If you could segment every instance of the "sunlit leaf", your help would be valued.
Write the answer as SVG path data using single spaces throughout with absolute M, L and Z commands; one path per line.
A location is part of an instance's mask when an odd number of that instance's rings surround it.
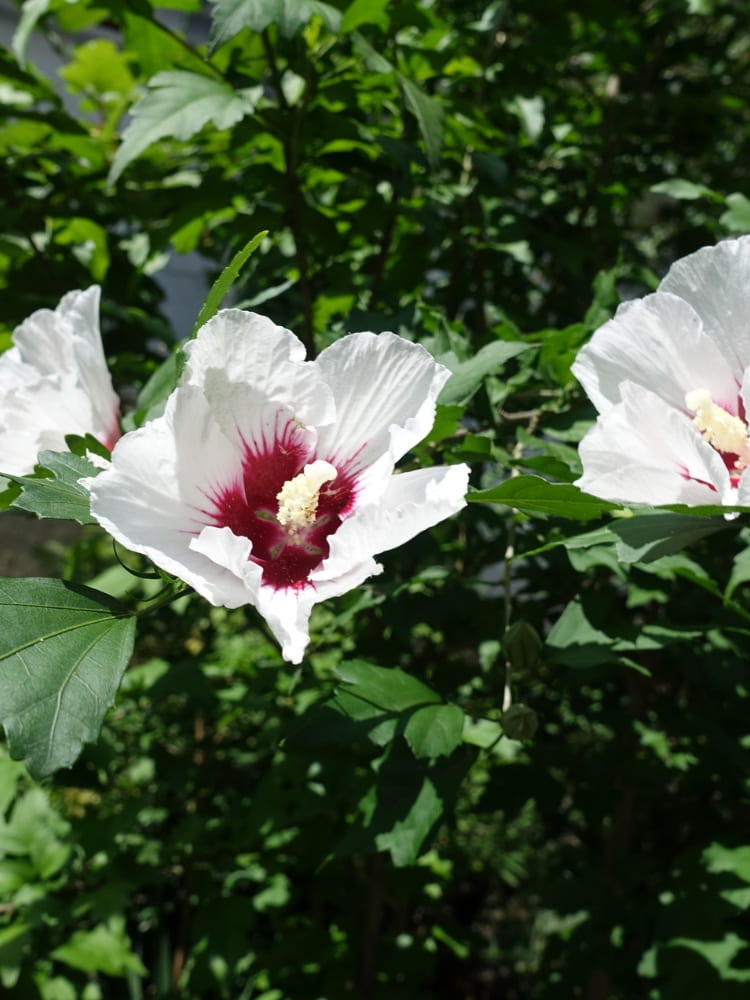
M 518 342 L 495 341 L 484 346 L 471 358 L 462 362 L 455 360 L 452 364 L 449 358 L 440 358 L 452 371 L 451 376 L 441 392 L 439 399 L 440 405 L 447 405 L 467 402 L 477 390 L 487 376 L 500 370 L 507 361 L 530 349 L 531 345 Z
M 21 487 L 21 492 L 13 501 L 12 506 L 34 513 L 39 517 L 72 520 L 82 524 L 96 523 L 90 512 L 90 498 L 87 489 L 79 483 L 79 479 L 96 475 L 99 470 L 87 459 L 72 453 L 45 451 L 38 456 L 38 465 L 53 475 L 45 478 L 14 477 L 14 481 Z
M 405 727 L 404 736 L 416 757 L 434 758 L 439 756 L 448 755 L 461 743 L 464 725 L 464 712 L 455 705 L 429 705 L 418 708 L 409 718 Z
M 16 579 L 0 578 L 0 615 L 4 624 L 0 636 L 0 717 L 13 757 L 25 759 L 32 775 L 38 778 L 75 762 L 83 744 L 96 739 L 106 711 L 111 706 L 133 647 L 136 622 L 125 607 L 100 592 L 58 580 L 42 578 Z
M 160 139 L 168 137 L 186 141 L 211 121 L 218 130 L 228 129 L 254 110 L 257 94 L 253 89 L 235 90 L 224 82 L 213 77 L 186 71 L 166 71 L 158 74 L 149 81 L 149 89 L 132 110 L 133 119 L 127 127 L 112 164 L 108 180 L 114 184 L 127 165 L 140 155 L 145 149 Z
M 605 513 L 620 509 L 618 505 L 583 493 L 579 488 L 571 484 L 551 483 L 538 477 L 525 475 L 509 478 L 498 486 L 469 493 L 467 499 L 471 502 L 500 503 L 527 513 L 551 515 L 581 521 L 598 517 Z
M 363 661 L 347 661 L 335 668 L 335 673 L 341 682 L 346 685 L 346 690 L 361 700 L 379 708 L 397 712 L 416 706 L 439 702 L 439 696 L 418 679 L 396 668 L 391 669 L 374 666 Z
M 212 287 L 200 312 L 193 328 L 192 335 L 214 316 L 219 309 L 224 298 L 239 274 L 243 266 L 257 249 L 268 234 L 268 231 L 261 231 L 249 240 L 234 256 L 228 265 L 224 268 Z
M 211 45 L 214 49 L 237 35 L 245 27 L 254 32 L 262 32 L 271 25 L 275 25 L 283 37 L 292 37 L 315 16 L 320 17 L 330 31 L 338 32 L 341 22 L 341 12 L 329 4 L 316 0 L 212 0 L 213 5 L 212 16 L 213 22 L 210 39 Z

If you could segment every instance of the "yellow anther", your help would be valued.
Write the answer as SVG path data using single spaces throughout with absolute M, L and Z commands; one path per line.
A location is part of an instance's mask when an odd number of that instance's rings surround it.
M 303 471 L 285 483 L 276 498 L 279 504 L 277 518 L 280 524 L 286 527 L 293 535 L 312 524 L 316 518 L 320 490 L 323 484 L 336 478 L 338 472 L 333 465 L 323 460 L 316 460 L 304 467 Z
M 695 414 L 694 423 L 706 441 L 719 451 L 729 454 L 736 454 L 744 460 L 750 460 L 750 451 L 747 426 L 742 419 L 729 413 L 722 407 L 713 402 L 710 392 L 706 389 L 696 389 L 686 394 L 685 401 L 687 408 Z

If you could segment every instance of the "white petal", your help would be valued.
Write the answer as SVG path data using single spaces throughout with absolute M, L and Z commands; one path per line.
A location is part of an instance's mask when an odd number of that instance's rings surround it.
M 241 471 L 241 457 L 220 432 L 199 389 L 187 387 L 176 391 L 169 400 L 164 415 L 123 436 L 113 451 L 111 468 L 82 483 L 90 490 L 92 514 L 109 533 L 129 549 L 145 554 L 166 571 L 186 581 L 211 601 L 236 606 L 247 601 L 246 592 L 231 573 L 191 547 L 191 540 L 198 537 L 210 519 L 205 511 L 210 505 L 210 497 L 217 487 L 231 484 Z
M 252 543 L 248 538 L 235 535 L 228 527 L 206 526 L 197 537 L 191 538 L 189 544 L 191 551 L 201 554 L 211 561 L 219 572 L 214 572 L 209 579 L 207 573 L 195 588 L 214 605 L 235 608 L 255 601 L 260 584 L 262 568 L 250 561 Z
M 330 555 L 312 576 L 315 581 L 341 575 L 347 560 L 351 564 L 364 563 L 368 557 L 395 548 L 462 509 L 466 504 L 465 495 L 468 488 L 469 467 L 463 464 L 444 467 L 434 467 L 392 475 L 380 503 L 357 508 L 352 516 L 344 522 L 330 541 Z
M 62 377 L 61 397 L 75 384 L 86 403 L 86 416 L 72 415 L 60 422 L 61 433 L 91 433 L 105 444 L 112 444 L 118 435 L 119 400 L 113 389 L 102 346 L 99 324 L 100 289 L 97 285 L 83 291 L 73 291 L 64 296 L 55 310 L 42 309 L 35 312 L 14 331 L 14 339 L 20 359 L 43 376 Z M 50 412 L 50 427 L 58 417 Z M 77 406 L 79 413 L 84 407 L 79 399 Z M 59 406 L 65 409 L 64 397 Z
M 318 456 L 338 466 L 352 461 L 357 469 L 364 469 L 382 458 L 386 458 L 390 466 L 428 433 L 434 421 L 436 398 L 451 373 L 437 363 L 425 349 L 392 333 L 375 334 L 364 332 L 344 336 L 322 352 L 317 361 L 334 396 L 336 407 L 336 425 L 320 430 Z
M 703 248 L 673 264 L 660 286 L 660 290 L 675 294 L 689 303 L 701 318 L 706 332 L 716 343 L 733 370 L 738 382 L 743 372 L 750 362 L 750 237 L 744 236 L 737 239 L 726 240 L 714 246 Z
M 297 588 L 276 588 L 262 584 L 262 569 L 249 560 L 251 545 L 250 540 L 236 537 L 229 528 L 219 528 L 207 527 L 198 538 L 191 541 L 191 548 L 202 553 L 226 569 L 242 582 L 243 598 L 235 603 L 213 600 L 213 603 L 221 603 L 230 606 L 246 603 L 253 604 L 265 620 L 269 628 L 281 645 L 283 658 L 293 663 L 300 663 L 309 640 L 308 622 L 312 608 L 322 597 L 316 586 L 310 585 Z
M 642 299 L 622 304 L 613 319 L 597 330 L 592 339 L 579 353 L 571 369 L 600 413 L 621 399 L 621 387 L 627 380 L 652 391 L 677 409 L 685 410 L 685 393 L 698 388 L 708 389 L 714 402 L 736 414 L 739 382 L 715 341 L 704 332 L 700 318 L 691 306 L 672 295 L 658 292 Z
M 32 471 L 40 451 L 47 450 L 66 451 L 65 435 L 70 433 L 85 434 L 94 431 L 90 400 L 79 386 L 68 376 L 37 376 L 32 381 L 4 393 L 0 388 L 0 470 L 21 476 Z
M 293 333 L 259 314 L 236 309 L 222 310 L 200 329 L 196 338 L 184 345 L 189 357 L 180 382 L 204 387 L 209 399 L 218 401 L 223 387 L 234 382 L 251 387 L 268 400 L 283 403 L 295 412 L 298 420 L 309 425 L 330 423 L 335 417 L 334 401 L 314 362 L 305 362 L 305 348 Z
M 258 610 L 281 645 L 283 658 L 297 665 L 302 661 L 306 647 L 309 641 L 309 619 L 313 605 L 323 599 L 317 587 L 309 586 L 297 589 L 293 588 L 278 589 L 261 585 L 255 604 Z
M 727 469 L 717 452 L 705 442 L 687 417 L 670 407 L 654 394 L 632 383 L 625 383 L 622 392 L 622 401 L 606 410 L 583 439 L 579 448 L 584 474 L 575 484 L 587 492 L 614 502 L 652 504 L 684 503 L 692 505 L 726 503 L 732 502 L 732 490 Z
M 104 444 L 112 445 L 119 433 L 119 401 L 113 390 L 101 344 L 98 321 L 99 289 L 95 286 L 83 292 L 72 292 L 65 296 L 55 310 L 38 310 L 19 326 L 14 333 L 15 346 L 0 356 L 0 468 L 8 473 L 25 474 L 32 470 L 41 449 L 65 450 L 65 435 L 91 433 Z
M 313 453 L 317 438 L 316 431 L 300 421 L 298 409 L 275 399 L 270 399 L 256 386 L 227 382 L 220 370 L 215 369 L 205 373 L 204 392 L 216 421 L 227 438 L 235 442 L 238 449 L 246 449 L 257 454 L 273 453 L 278 446 L 300 449 L 300 463 L 304 464 Z M 321 398 L 330 397 L 327 388 L 321 385 Z

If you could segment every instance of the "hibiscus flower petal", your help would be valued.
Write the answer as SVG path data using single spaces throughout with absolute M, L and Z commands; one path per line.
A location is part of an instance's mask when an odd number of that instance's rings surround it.
M 706 247 L 674 263 L 660 285 L 658 290 L 674 294 L 690 304 L 702 320 L 705 331 L 714 341 L 733 370 L 738 384 L 745 369 L 750 363 L 750 260 L 750 237 L 746 236 L 721 242 L 715 246 Z
M 111 446 L 119 435 L 119 400 L 113 389 L 103 350 L 99 326 L 100 289 L 97 285 L 83 291 L 73 291 L 64 296 L 55 310 L 43 309 L 36 311 L 14 331 L 14 340 L 20 360 L 42 376 L 61 378 L 59 404 L 49 418 L 52 425 L 59 421 L 61 433 L 91 433 L 104 444 Z M 67 407 L 69 411 L 68 418 L 63 417 Z M 78 398 L 73 399 L 75 388 Z M 70 396 L 70 407 L 66 401 Z
M 332 539 L 330 556 L 313 575 L 314 580 L 321 580 L 330 575 L 341 575 L 347 559 L 351 565 L 362 564 L 371 556 L 398 547 L 463 508 L 468 487 L 468 467 L 462 464 L 444 467 L 432 467 L 393 475 L 380 502 L 358 508 L 352 517 L 346 520 Z
M 299 421 L 309 424 L 320 425 L 332 422 L 336 413 L 332 396 L 315 362 L 305 362 L 305 347 L 292 332 L 274 323 L 265 316 L 237 309 L 222 310 L 201 328 L 199 336 L 185 344 L 188 359 L 181 382 L 202 387 L 214 404 L 219 406 L 222 394 L 229 384 L 240 384 L 260 392 L 265 399 L 282 403 L 293 409 Z
M 389 472 L 393 464 L 428 433 L 434 421 L 436 398 L 450 375 L 447 369 L 437 363 L 425 349 L 394 334 L 362 332 L 348 335 L 325 349 L 318 358 L 317 363 L 333 393 L 336 409 L 336 423 L 320 431 L 318 455 L 336 465 L 351 463 L 352 469 L 363 470 L 383 457 Z
M 211 521 L 209 513 L 213 490 L 241 478 L 241 458 L 219 428 L 202 393 L 196 387 L 184 387 L 172 395 L 162 416 L 123 436 L 114 449 L 110 467 L 91 479 L 81 480 L 90 492 L 92 513 L 103 527 L 128 549 L 144 554 L 166 571 L 183 579 L 214 603 L 225 603 L 225 596 L 236 606 L 248 600 L 244 590 L 222 573 L 217 581 L 216 567 L 202 554 L 191 547 L 191 543 Z M 221 589 L 222 583 L 231 589 L 227 595 Z
M 606 409 L 579 445 L 584 472 L 575 484 L 585 491 L 611 501 L 623 503 L 670 504 L 681 503 L 695 505 L 733 502 L 733 493 L 727 469 L 717 452 L 704 441 L 688 417 L 674 409 L 653 393 L 629 381 L 622 386 L 622 401 Z
M 571 369 L 599 412 L 621 400 L 621 387 L 626 381 L 638 384 L 654 392 L 677 409 L 685 410 L 685 394 L 697 388 L 708 389 L 715 402 L 735 414 L 737 401 L 737 380 L 715 341 L 705 333 L 699 316 L 689 304 L 671 294 L 657 292 L 642 299 L 622 304 L 613 319 L 598 329 L 589 343 L 581 349 Z

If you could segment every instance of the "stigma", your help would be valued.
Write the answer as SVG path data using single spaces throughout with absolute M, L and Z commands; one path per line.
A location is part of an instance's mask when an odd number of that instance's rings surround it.
M 693 421 L 705 440 L 717 450 L 726 454 L 737 455 L 745 465 L 750 460 L 750 450 L 747 425 L 740 417 L 732 415 L 722 407 L 713 402 L 710 392 L 706 389 L 696 389 L 686 394 L 685 401 L 687 408 L 696 415 Z
M 338 470 L 331 464 L 323 460 L 316 460 L 304 466 L 303 471 L 285 483 L 277 495 L 278 506 L 277 521 L 287 529 L 292 536 L 313 525 L 316 519 L 320 490 L 324 484 L 336 478 Z

